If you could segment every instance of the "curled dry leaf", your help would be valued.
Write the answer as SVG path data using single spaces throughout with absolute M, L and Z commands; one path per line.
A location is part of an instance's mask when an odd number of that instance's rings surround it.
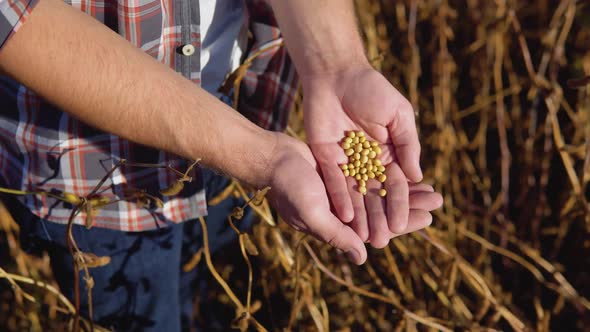
M 180 193 L 184 187 L 184 181 L 180 180 L 175 180 L 171 185 L 159 191 L 164 196 L 172 196 L 176 195 Z
M 95 196 L 97 197 L 93 197 L 88 200 L 89 203 L 92 208 L 99 208 L 109 204 L 111 202 L 110 198 L 109 198 L 105 196 Z
M 92 207 L 92 205 L 87 202 L 84 206 L 85 215 L 85 225 L 87 229 L 89 229 L 93 226 L 94 218 L 94 217 L 98 211 L 98 210 Z
M 261 190 L 257 191 L 257 192 L 250 203 L 256 206 L 260 206 L 263 203 L 264 199 L 271 187 L 266 187 Z
M 84 265 L 89 268 L 93 268 L 102 267 L 107 265 L 111 262 L 111 258 L 108 256 L 98 256 L 92 253 L 89 253 L 81 252 L 76 254 L 76 259 L 82 264 L 80 265 Z
M 164 204 L 164 203 L 160 198 L 152 196 L 151 198 L 155 206 L 160 209 L 163 208 Z
M 69 203 L 73 205 L 77 205 L 81 203 L 82 201 L 82 199 L 78 196 L 72 193 L 66 192 L 64 192 L 62 197 L 64 201 Z
M 252 256 L 256 256 L 260 254 L 257 247 L 252 240 L 248 233 L 243 233 L 239 236 L 243 239 L 243 243 L 246 250 L 248 254 Z

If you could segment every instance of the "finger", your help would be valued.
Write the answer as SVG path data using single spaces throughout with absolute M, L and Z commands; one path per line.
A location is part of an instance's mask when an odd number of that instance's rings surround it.
M 321 211 L 315 214 L 311 212 L 307 219 L 314 222 L 307 222 L 308 228 L 308 232 L 322 241 L 327 243 L 333 247 L 346 252 L 354 263 L 359 265 L 365 263 L 367 256 L 367 252 L 364 243 L 352 228 L 348 225 L 343 223 L 333 215 L 327 215 Z
M 406 228 L 408 223 L 409 209 L 409 189 L 406 177 L 397 163 L 391 163 L 386 167 L 385 174 L 386 174 L 385 187 L 387 191 L 386 202 L 387 200 L 387 217 L 389 229 L 392 233 L 402 233 Z
M 409 208 L 418 210 L 431 211 L 439 208 L 442 206 L 443 200 L 442 196 L 438 193 L 434 192 L 426 192 L 424 191 L 420 192 L 416 192 L 412 193 L 410 190 L 409 203 Z
M 404 97 L 400 95 L 397 109 L 393 120 L 388 127 L 391 139 L 394 146 L 396 155 L 399 161 L 401 168 L 408 179 L 413 182 L 417 182 L 421 181 L 423 176 L 420 166 L 420 153 L 421 149 L 417 132 L 414 113 L 412 106 Z
M 333 207 L 337 217 L 341 219 L 341 221 L 347 223 L 351 222 L 354 216 L 354 212 L 352 202 L 348 191 L 346 179 L 341 170 L 336 164 L 329 165 L 325 164 L 320 164 L 322 176 Z
M 350 222 L 354 215 L 353 208 L 347 186 L 346 179 L 338 164 L 344 164 L 347 160 L 342 150 L 335 144 L 324 144 L 312 146 L 314 154 L 318 160 L 324 184 L 328 192 L 329 197 L 337 217 L 346 223 Z
M 388 225 L 385 209 L 385 201 L 378 194 L 379 189 L 381 189 L 381 183 L 374 180 L 369 180 L 367 184 L 367 193 L 364 198 L 365 206 L 367 213 L 369 232 L 369 240 L 372 246 L 376 248 L 384 248 L 389 242 L 390 236 L 389 238 L 390 231 Z
M 366 211 L 365 207 L 364 198 L 362 194 L 358 190 L 358 186 L 357 181 L 353 178 L 347 178 L 348 190 L 352 204 L 354 212 L 354 216 L 352 221 L 350 225 L 360 238 L 364 242 L 368 241 L 369 237 L 369 230 Z
M 399 233 L 390 233 L 390 238 L 394 238 L 402 235 L 411 233 L 422 229 L 427 227 L 431 225 L 432 221 L 432 216 L 429 212 L 422 210 L 410 210 L 409 217 L 408 226 L 403 232 Z
M 416 184 L 410 183 L 409 186 L 410 195 L 415 192 L 434 192 L 434 188 L 430 185 L 423 183 L 418 183 Z

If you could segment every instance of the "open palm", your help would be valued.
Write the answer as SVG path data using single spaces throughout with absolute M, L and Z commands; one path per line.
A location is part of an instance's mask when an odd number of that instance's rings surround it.
M 419 163 L 420 149 L 412 108 L 409 102 L 378 72 L 367 66 L 333 73 L 303 77 L 305 121 L 306 131 L 311 148 L 321 170 L 323 179 L 336 215 L 344 222 L 351 222 L 351 226 L 364 241 L 370 241 L 374 247 L 383 247 L 388 243 L 392 233 L 399 234 L 419 229 L 431 224 L 431 216 L 428 210 L 440 206 L 442 200 L 440 195 L 430 191 L 422 198 L 430 202 L 427 210 L 410 208 L 410 182 L 421 182 L 422 174 Z M 347 163 L 348 159 L 339 144 L 347 131 L 360 130 L 365 132 L 370 140 L 378 141 L 384 153 L 379 157 L 386 168 L 385 173 L 387 178 L 384 184 L 388 194 L 384 200 L 377 194 L 381 184 L 375 180 L 368 180 L 367 185 L 367 195 L 359 193 L 355 179 L 345 178 L 338 165 Z
M 285 135 L 279 134 L 279 142 L 271 161 L 272 168 L 269 184 L 271 188 L 269 198 L 272 205 L 287 223 L 297 230 L 310 234 L 336 248 L 348 253 L 353 262 L 360 265 L 367 259 L 367 253 L 363 240 L 351 226 L 343 223 L 332 213 L 325 186 L 316 169 L 316 162 L 309 148 L 303 143 Z M 439 203 L 432 199 L 432 187 L 422 184 L 410 186 L 409 206 L 416 211 L 420 211 L 410 218 L 408 231 L 416 230 L 423 227 L 424 219 L 430 216 L 426 211 L 436 208 Z M 400 234 L 392 234 L 387 231 L 384 235 L 388 239 Z

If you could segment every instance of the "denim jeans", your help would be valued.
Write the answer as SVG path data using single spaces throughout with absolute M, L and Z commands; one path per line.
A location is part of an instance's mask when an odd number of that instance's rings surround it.
M 198 327 L 192 314 L 196 297 L 206 300 L 206 280 L 209 274 L 203 260 L 197 267 L 188 272 L 183 272 L 182 266 L 189 261 L 202 245 L 202 230 L 198 220 L 191 220 L 183 223 L 151 231 L 139 232 L 125 232 L 94 228 L 88 230 L 82 226 L 74 225 L 73 235 L 82 251 L 111 257 L 111 261 L 107 266 L 90 269 L 95 284 L 93 290 L 93 320 L 104 327 L 119 331 L 183 331 Z M 73 263 L 65 241 L 66 226 L 46 221 L 35 216 L 17 202 L 7 198 L 8 207 L 21 228 L 21 242 L 26 251 L 32 252 L 47 251 L 50 257 L 52 270 L 62 292 L 73 302 L 74 292 Z M 228 224 L 227 217 L 235 206 L 244 204 L 243 199 L 237 199 L 231 195 L 217 206 L 209 206 L 209 214 L 206 218 L 211 251 L 216 252 L 238 237 Z M 209 170 L 203 169 L 203 182 L 207 190 L 207 200 L 220 192 L 229 184 L 229 180 Z M 81 315 L 88 316 L 88 307 L 84 275 L 80 272 Z M 244 217 L 239 223 L 241 229 L 250 227 L 253 219 L 252 209 L 246 209 Z M 207 323 L 208 314 L 199 321 Z

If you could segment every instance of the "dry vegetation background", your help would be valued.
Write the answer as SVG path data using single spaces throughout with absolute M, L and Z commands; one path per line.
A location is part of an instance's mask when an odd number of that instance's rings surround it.
M 379 0 L 356 0 L 359 17 L 369 56 L 377 67 L 412 101 L 417 113 L 423 145 L 423 161 L 427 181 L 445 196 L 444 207 L 435 212 L 435 221 L 429 229 L 395 239 L 385 250 L 371 250 L 368 263 L 361 267 L 351 266 L 343 256 L 310 238 L 302 236 L 275 219 L 264 201 L 251 205 L 262 218 L 249 235 L 240 235 L 240 244 L 210 258 L 207 251 L 197 252 L 191 265 L 206 264 L 213 276 L 207 303 L 242 329 L 345 331 L 499 330 L 574 331 L 590 330 L 590 207 L 587 196 L 590 173 L 590 68 L 590 5 L 589 1 Z M 63 330 L 72 320 L 73 306 L 54 289 L 47 257 L 31 257 L 19 251 L 17 226 L 0 210 L 0 325 L 8 330 Z M 288 132 L 303 138 L 300 105 L 296 107 Z M 236 183 L 224 195 L 247 195 Z

